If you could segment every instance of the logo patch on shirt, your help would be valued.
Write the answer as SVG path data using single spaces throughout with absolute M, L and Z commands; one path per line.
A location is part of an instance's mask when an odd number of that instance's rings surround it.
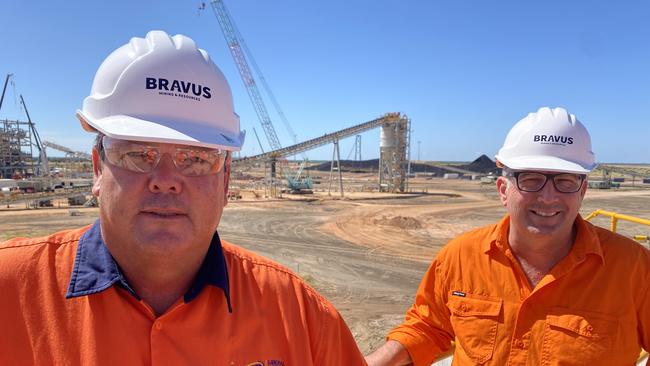
M 249 363 L 245 366 L 285 366 L 284 362 L 280 360 L 272 359 L 271 360 L 267 360 L 266 363 L 262 361 L 257 361 L 250 363 Z
M 458 291 L 453 291 L 452 294 L 453 296 L 466 297 L 466 294 L 464 292 Z

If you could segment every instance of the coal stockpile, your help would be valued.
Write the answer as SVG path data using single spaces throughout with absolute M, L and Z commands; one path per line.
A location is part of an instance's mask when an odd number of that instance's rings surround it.
M 486 174 L 491 173 L 496 174 L 500 174 L 501 169 L 497 167 L 495 162 L 485 155 L 482 155 L 469 164 L 457 166 L 457 168 L 474 172 Z
M 448 165 L 452 168 L 457 168 L 477 173 L 487 174 L 489 173 L 500 174 L 500 169 L 496 167 L 496 163 L 485 155 L 482 155 L 471 163 L 463 165 Z M 363 161 L 341 160 L 341 171 L 350 172 L 368 172 L 377 171 L 379 166 L 379 160 L 377 159 Z M 441 176 L 447 173 L 454 172 L 439 165 L 432 165 L 424 163 L 411 163 L 411 173 L 424 173 L 436 176 Z M 305 169 L 319 171 L 329 171 L 331 167 L 330 161 L 315 165 Z
M 451 171 L 443 168 L 443 167 L 420 163 L 411 163 L 411 173 L 420 173 L 429 174 L 435 176 L 442 176 L 447 173 L 450 173 Z
M 356 161 L 352 160 L 340 160 L 341 167 L 341 171 L 350 172 L 367 172 L 378 171 L 379 165 L 379 159 L 373 159 L 371 160 Z M 305 169 L 309 170 L 324 171 L 329 171 L 331 168 L 331 162 L 327 161 L 320 164 L 311 166 Z
M 347 160 L 341 160 L 341 171 L 346 172 L 369 172 L 378 171 L 379 163 L 379 159 L 374 159 L 370 160 L 359 161 Z M 411 173 L 429 173 L 433 175 L 442 175 L 449 172 L 448 170 L 427 164 L 411 163 Z M 311 167 L 305 169 L 319 171 L 329 171 L 331 168 L 331 162 L 325 162 L 320 164 L 311 166 Z

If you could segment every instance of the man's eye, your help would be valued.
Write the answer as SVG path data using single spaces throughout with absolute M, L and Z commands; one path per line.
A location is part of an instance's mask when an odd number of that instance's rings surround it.
M 151 162 L 155 161 L 157 156 L 157 152 L 153 150 L 146 150 L 141 154 L 143 155 L 143 159 L 147 161 L 147 162 Z
M 175 159 L 177 163 L 185 163 L 188 159 L 188 157 L 186 153 L 184 152 L 177 152 L 175 156 Z
M 525 182 L 537 182 L 542 180 L 543 178 L 538 177 L 534 176 L 520 176 L 520 181 Z
M 182 158 L 179 162 L 197 163 L 201 163 L 207 161 L 209 155 L 207 152 L 201 151 L 195 151 L 190 151 L 176 153 L 179 157 L 182 156 Z

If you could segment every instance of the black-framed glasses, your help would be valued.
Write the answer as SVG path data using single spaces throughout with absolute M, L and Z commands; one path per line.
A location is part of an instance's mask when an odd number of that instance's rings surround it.
M 114 139 L 104 135 L 102 143 L 106 160 L 113 165 L 132 171 L 142 173 L 151 172 L 158 164 L 162 158 L 163 154 L 160 144 L 131 141 Z M 183 175 L 190 176 L 201 176 L 218 173 L 223 167 L 229 152 L 223 150 L 188 146 L 177 146 L 170 155 L 175 166 Z
M 552 181 L 555 188 L 558 192 L 565 193 L 574 193 L 579 191 L 586 177 L 584 174 L 564 173 L 548 174 L 538 172 L 517 171 L 508 175 L 515 178 L 519 190 L 525 192 L 537 192 L 543 189 L 549 179 Z

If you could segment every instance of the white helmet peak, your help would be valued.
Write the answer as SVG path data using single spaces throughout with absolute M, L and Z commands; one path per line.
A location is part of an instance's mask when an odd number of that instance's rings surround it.
M 515 124 L 509 132 L 503 145 L 495 158 L 502 164 L 514 170 L 544 170 L 575 173 L 588 173 L 596 166 L 594 153 L 592 151 L 590 135 L 585 127 L 574 115 L 569 113 L 563 108 L 553 108 L 543 107 L 536 112 L 530 114 Z
M 236 151 L 241 149 L 245 135 L 240 129 L 239 117 L 234 111 L 231 90 L 224 76 L 204 50 L 198 48 L 193 40 L 183 35 L 170 36 L 162 31 L 151 31 L 143 38 L 132 38 L 130 42 L 117 49 L 106 58 L 96 73 L 90 95 L 84 99 L 82 110 L 76 112 L 85 130 L 100 132 L 111 137 L 120 139 L 201 146 Z

